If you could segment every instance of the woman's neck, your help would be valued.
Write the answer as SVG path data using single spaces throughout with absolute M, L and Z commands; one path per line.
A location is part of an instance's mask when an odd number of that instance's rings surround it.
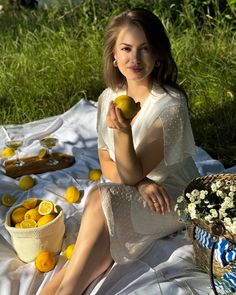
M 128 83 L 127 91 L 127 95 L 131 96 L 136 102 L 140 102 L 141 104 L 141 106 L 149 95 L 152 88 L 152 82 L 147 82 L 145 83 L 141 81 L 133 81 Z

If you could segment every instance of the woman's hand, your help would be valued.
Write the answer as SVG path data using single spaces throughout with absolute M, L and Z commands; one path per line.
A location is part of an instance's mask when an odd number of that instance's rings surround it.
M 110 101 L 106 119 L 107 127 L 109 128 L 121 130 L 124 130 L 130 127 L 131 123 L 131 120 L 128 120 L 123 117 L 120 109 L 116 107 L 115 106 L 113 101 Z
M 151 180 L 147 178 L 145 178 L 145 179 L 139 182 L 136 186 L 139 192 L 144 200 L 148 206 L 152 211 L 157 213 L 164 214 L 167 212 L 170 212 L 171 208 L 170 199 L 167 193 L 163 187 Z

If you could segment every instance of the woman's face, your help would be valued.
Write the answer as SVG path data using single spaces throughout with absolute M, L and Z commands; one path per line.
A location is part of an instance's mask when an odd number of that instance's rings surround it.
M 157 56 L 151 49 L 149 45 L 145 35 L 142 29 L 134 25 L 128 25 L 121 29 L 118 35 L 113 53 L 114 57 L 117 61 L 117 65 L 120 71 L 126 78 L 127 82 L 132 81 L 139 81 L 148 82 L 152 71 L 154 67 Z

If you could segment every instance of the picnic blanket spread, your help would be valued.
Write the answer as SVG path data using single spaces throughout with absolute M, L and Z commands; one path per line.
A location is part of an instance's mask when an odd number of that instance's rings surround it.
M 96 118 L 97 103 L 82 99 L 73 107 L 63 114 L 21 125 L 10 125 L 0 126 L 0 151 L 4 148 L 6 140 L 13 139 L 19 135 L 24 136 L 26 145 L 21 148 L 20 156 L 36 156 L 40 148 L 39 139 L 51 134 L 55 135 L 60 139 L 55 151 L 66 153 L 75 156 L 76 162 L 72 167 L 61 170 L 32 175 L 38 183 L 28 191 L 23 191 L 18 188 L 16 179 L 6 176 L 4 167 L 0 164 L 0 196 L 5 193 L 13 194 L 16 199 L 15 206 L 30 197 L 50 200 L 62 207 L 65 215 L 65 224 L 66 228 L 62 251 L 70 244 L 75 242 L 87 194 L 93 183 L 88 177 L 89 169 L 99 169 L 97 150 Z M 144 294 L 153 295 L 169 295 L 173 294 L 178 295 L 198 294 L 200 295 L 213 294 L 208 275 L 198 270 L 194 263 L 192 244 L 187 237 L 186 232 L 182 231 L 157 241 L 151 251 L 140 260 L 122 265 L 114 264 L 109 270 L 90 285 L 86 291 L 85 295 L 125 295 L 131 294 L 140 295 Z M 37 295 L 49 279 L 67 263 L 65 257 L 61 254 L 57 256 L 58 260 L 55 269 L 47 273 L 40 273 L 35 270 L 34 262 L 24 263 L 18 258 L 12 246 L 10 237 L 4 226 L 5 218 L 9 208 L 0 204 L 0 295 Z M 202 176 L 211 173 L 236 173 L 236 165 L 226 171 L 221 163 L 213 159 L 202 149 L 198 148 L 194 159 Z M 81 202 L 70 204 L 65 201 L 65 189 L 71 185 L 75 185 L 82 193 Z M 0 159 L 2 165 L 5 159 Z

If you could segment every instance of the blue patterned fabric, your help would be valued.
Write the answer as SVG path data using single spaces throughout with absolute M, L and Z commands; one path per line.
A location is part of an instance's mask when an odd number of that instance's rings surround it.
M 219 263 L 221 267 L 226 267 L 230 262 L 232 265 L 231 269 L 227 272 L 218 280 L 216 280 L 216 286 L 220 287 L 221 286 L 234 293 L 236 292 L 236 245 L 225 239 L 221 237 L 218 237 L 218 239 L 215 244 L 214 255 L 214 259 Z M 195 229 L 194 233 L 194 237 L 202 247 L 204 247 L 210 250 L 212 247 L 212 239 L 211 234 L 207 231 L 197 226 Z

